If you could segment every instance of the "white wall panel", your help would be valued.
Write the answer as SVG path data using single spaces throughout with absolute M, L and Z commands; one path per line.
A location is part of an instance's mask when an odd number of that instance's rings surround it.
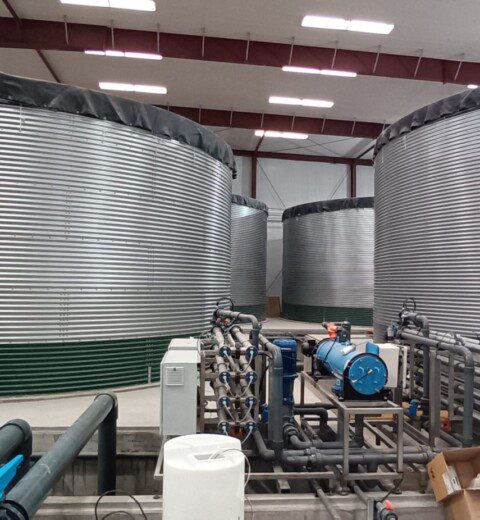
M 299 161 L 291 161 L 272 159 L 259 159 L 257 171 L 257 197 L 264 202 L 271 208 L 283 209 L 300 204 L 333 198 L 341 198 L 346 197 L 347 181 L 346 175 L 347 171 L 346 165 L 339 165 Z
M 245 196 L 251 196 L 251 158 L 247 157 L 243 157 L 235 156 L 237 167 L 237 177 L 233 180 L 232 189 L 232 193 Z
M 357 196 L 361 197 L 374 196 L 374 170 L 373 166 L 357 166 Z

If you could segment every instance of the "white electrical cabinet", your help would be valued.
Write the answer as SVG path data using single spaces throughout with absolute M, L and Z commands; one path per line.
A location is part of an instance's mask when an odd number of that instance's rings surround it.
M 398 386 L 399 366 L 399 362 L 400 348 L 398 345 L 390 343 L 378 343 L 379 350 L 379 354 L 380 358 L 384 361 L 387 367 L 388 373 L 388 377 L 386 387 L 389 388 L 395 388 Z
M 166 436 L 173 436 L 195 434 L 197 429 L 197 398 L 198 376 L 198 365 L 200 358 L 197 339 L 196 341 L 197 349 L 193 345 L 193 338 L 173 339 L 174 347 L 168 350 L 162 359 L 160 373 L 160 434 Z M 187 348 L 177 348 L 181 342 L 187 345 Z
M 168 351 L 176 350 L 183 351 L 189 351 L 194 350 L 192 351 L 200 352 L 200 340 L 196 338 L 190 337 L 188 338 L 176 338 L 172 339 L 168 347 Z

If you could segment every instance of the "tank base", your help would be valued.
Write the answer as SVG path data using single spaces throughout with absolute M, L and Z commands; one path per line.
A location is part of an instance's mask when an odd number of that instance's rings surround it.
M 372 326 L 373 320 L 373 308 L 338 307 L 302 305 L 286 303 L 284 302 L 282 308 L 282 317 L 284 318 L 301 321 L 321 323 L 325 321 L 342 321 L 347 320 L 353 325 Z

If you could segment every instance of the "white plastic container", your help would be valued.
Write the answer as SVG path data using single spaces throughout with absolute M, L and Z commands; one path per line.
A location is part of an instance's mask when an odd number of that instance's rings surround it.
M 244 456 L 241 452 L 240 440 L 221 435 L 199 434 L 178 437 L 167 441 L 164 448 L 163 513 L 163 520 L 244 520 L 244 484 L 245 462 Z

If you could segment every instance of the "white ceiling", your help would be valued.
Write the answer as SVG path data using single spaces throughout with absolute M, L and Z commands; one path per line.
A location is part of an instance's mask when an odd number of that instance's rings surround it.
M 299 44 L 330 46 L 338 39 L 340 47 L 351 49 L 370 50 L 381 44 L 386 52 L 414 53 L 423 48 L 426 56 L 455 59 L 465 52 L 466 59 L 474 61 L 480 58 L 480 48 L 478 44 L 478 22 L 480 18 L 480 4 L 478 0 L 247 0 L 156 0 L 157 13 L 149 13 L 103 8 L 69 6 L 60 4 L 59 0 L 10 0 L 20 16 L 36 19 L 63 20 L 63 15 L 67 15 L 71 21 L 109 25 L 112 18 L 118 27 L 156 30 L 156 24 L 160 23 L 163 31 L 193 34 L 200 34 L 204 26 L 208 35 L 244 39 L 249 31 L 252 38 L 265 41 L 288 42 L 294 36 Z M 300 24 L 304 14 L 313 14 L 389 22 L 395 24 L 395 30 L 388 36 L 354 33 L 343 31 L 330 31 L 302 28 Z
M 260 150 L 268 152 L 278 152 L 311 155 L 338 156 L 339 157 L 346 156 L 350 157 L 359 155 L 371 145 L 371 139 L 352 138 L 335 136 L 315 135 L 311 135 L 308 140 L 269 139 L 265 137 L 262 141 Z M 230 143 L 233 149 L 248 150 L 254 149 L 259 142 L 259 138 L 255 136 L 252 131 L 244 129 L 228 128 L 208 127 L 220 137 Z M 364 158 L 371 158 L 373 153 L 369 152 Z
M 466 59 L 480 59 L 480 48 L 478 44 L 478 21 L 480 17 L 480 2 L 476 0 L 461 0 L 462 24 L 451 23 L 458 18 L 459 2 L 454 0 L 339 0 L 333 1 L 294 0 L 157 0 L 157 14 L 130 11 L 62 5 L 58 0 L 10 0 L 19 15 L 26 18 L 62 20 L 65 13 L 72 22 L 108 24 L 113 17 L 116 27 L 154 30 L 157 22 L 164 31 L 200 34 L 202 26 L 211 35 L 240 38 L 250 31 L 252 39 L 286 42 L 294 35 L 300 44 L 332 46 L 338 38 L 340 47 L 363 50 L 372 50 L 381 43 L 386 52 L 415 53 L 422 47 L 429 56 L 458 59 L 460 53 L 466 53 Z M 46 56 L 63 82 L 90 88 L 98 88 L 98 81 L 115 81 L 165 85 L 169 90 L 167 96 L 135 95 L 128 96 L 143 102 L 270 113 L 390 123 L 424 105 L 463 90 L 462 86 L 429 82 L 361 76 L 354 79 L 288 74 L 274 68 L 188 60 L 165 59 L 160 62 L 91 56 L 75 53 L 45 51 Z M 264 140 L 262 150 L 325 155 L 348 155 L 361 152 L 369 141 L 319 135 L 311 137 L 312 141 Z M 300 23 L 303 14 L 318 14 L 392 22 L 397 25 L 390 36 L 383 36 L 301 28 Z M 52 79 L 34 50 L 0 49 L 0 71 L 43 79 Z M 268 104 L 269 95 L 331 99 L 336 105 L 331 109 L 298 108 Z M 214 129 L 235 148 L 253 149 L 258 141 L 249 130 Z M 0 17 L 9 15 L 0 3 Z

